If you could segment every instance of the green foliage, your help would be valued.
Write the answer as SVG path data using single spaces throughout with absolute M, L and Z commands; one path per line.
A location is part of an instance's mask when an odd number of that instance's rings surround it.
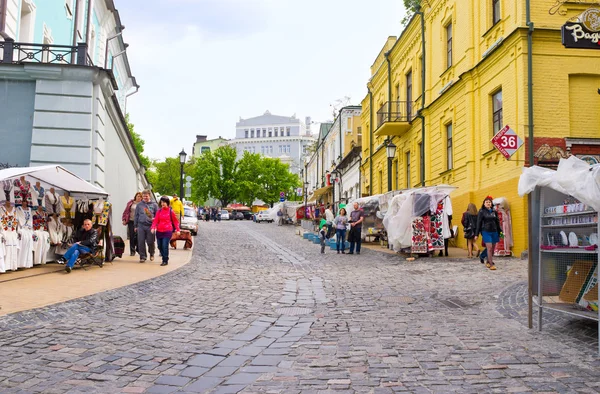
M 267 158 L 260 155 L 245 152 L 242 158 L 236 160 L 236 149 L 230 146 L 223 146 L 212 152 L 206 152 L 201 155 L 196 162 L 194 172 L 194 179 L 192 183 L 192 192 L 194 201 L 204 201 L 211 197 L 219 200 L 223 206 L 236 201 L 249 206 L 256 199 L 260 199 L 271 205 L 279 200 L 279 193 L 283 191 L 289 194 L 301 184 L 297 175 L 289 172 L 288 165 L 281 163 L 280 159 Z
M 402 20 L 401 21 L 402 26 L 406 26 L 412 17 L 413 17 L 414 13 L 419 12 L 421 5 L 421 1 L 427 1 L 425 0 L 403 0 L 404 5 L 406 12 L 406 13 Z
M 147 156 L 143 154 L 144 150 L 145 142 L 139 133 L 135 132 L 133 124 L 129 122 L 129 114 L 126 114 L 125 118 L 128 129 L 134 143 L 134 146 L 140 158 L 141 163 L 146 169 L 150 168 L 152 164 L 150 160 Z
M 155 162 L 154 165 L 155 169 L 154 174 L 149 175 L 153 171 L 149 171 L 147 174 L 148 179 L 153 186 L 153 191 L 163 195 L 171 195 L 180 193 L 180 173 L 181 169 L 179 159 L 179 157 L 174 157 L 172 158 L 166 158 L 164 162 Z M 184 165 L 184 176 L 187 175 L 193 174 L 194 168 L 194 161 L 193 159 Z

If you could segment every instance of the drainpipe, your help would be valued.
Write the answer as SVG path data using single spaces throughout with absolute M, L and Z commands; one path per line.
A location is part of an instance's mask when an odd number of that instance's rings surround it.
M 373 134 L 374 126 L 372 121 L 373 119 L 372 106 L 373 108 L 373 96 L 372 92 L 370 88 L 368 88 L 369 100 L 369 113 L 370 117 L 369 122 L 370 126 L 369 145 L 369 154 L 370 176 L 370 195 L 374 194 L 373 193 L 373 160 L 372 162 L 373 154 Z
M 387 62 L 388 74 L 388 121 L 391 121 L 392 100 L 391 69 L 391 61 L 389 57 L 390 55 L 391 50 L 384 54 L 385 58 Z M 389 136 L 388 139 L 389 141 Z
M 75 0 L 74 17 L 73 32 L 72 45 L 73 47 L 77 46 L 77 37 L 78 35 L 77 31 L 79 23 L 80 0 Z M 72 55 L 71 59 L 71 63 L 74 64 L 76 61 L 76 57 Z
M 527 75 L 528 111 L 528 132 L 529 166 L 534 166 L 534 135 L 533 112 L 532 74 L 532 36 L 534 29 L 534 25 L 531 19 L 530 4 L 530 0 L 526 0 L 526 24 L 528 28 L 527 43 L 527 50 L 528 54 L 527 61 Z M 532 328 L 533 324 L 532 322 L 533 318 L 532 314 L 533 302 L 533 241 L 532 226 L 533 218 L 532 214 L 533 210 L 533 204 L 532 193 L 528 193 L 528 198 L 528 303 L 529 307 L 528 312 L 528 328 Z M 538 315 L 538 329 L 541 329 L 541 323 L 542 313 L 540 308 Z M 538 283 L 541 283 L 541 278 L 538 278 Z
M 426 65 L 426 54 L 425 31 L 425 24 L 423 7 L 420 11 L 416 13 L 420 15 L 421 23 L 422 56 L 421 75 L 421 84 L 422 88 L 421 101 L 421 107 L 416 115 L 421 121 L 422 128 L 421 129 L 421 139 L 422 137 L 420 156 L 420 170 L 421 186 L 424 187 L 425 183 L 425 119 L 423 115 L 423 111 L 425 106 L 425 91 L 426 71 L 425 73 Z
M 5 32 L 6 26 L 7 4 L 8 0 L 0 0 L 0 35 L 4 40 L 12 38 Z
M 92 46 L 91 39 L 91 28 L 90 30 L 91 24 L 92 13 L 93 5 L 93 0 L 88 0 L 87 18 L 86 29 L 86 42 L 88 46 L 88 53 L 89 55 L 89 51 Z

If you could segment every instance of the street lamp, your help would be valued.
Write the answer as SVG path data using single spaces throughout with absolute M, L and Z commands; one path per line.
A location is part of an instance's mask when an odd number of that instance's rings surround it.
M 183 186 L 184 188 L 183 181 L 184 165 L 186 161 L 186 157 L 187 155 L 183 148 L 182 147 L 182 151 L 179 153 L 180 167 L 180 198 L 182 202 L 183 200 L 184 191 Z
M 306 181 L 304 183 L 304 219 L 308 219 L 307 198 L 308 190 L 309 183 L 310 182 Z
M 392 172 L 391 174 L 392 161 L 395 156 L 396 150 L 396 145 L 394 144 L 393 143 L 391 139 L 389 139 L 386 148 L 387 152 L 388 164 L 388 191 L 392 191 Z
M 335 182 L 337 178 L 337 172 L 333 170 L 330 176 L 330 177 L 332 188 L 332 211 L 335 215 Z

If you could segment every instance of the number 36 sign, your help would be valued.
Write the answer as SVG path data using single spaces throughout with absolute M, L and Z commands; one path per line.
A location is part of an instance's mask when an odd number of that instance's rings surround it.
M 503 128 L 493 137 L 491 141 L 495 148 L 499 150 L 502 155 L 507 159 L 508 159 L 523 145 L 523 141 L 519 138 L 515 131 L 513 130 L 507 125 Z

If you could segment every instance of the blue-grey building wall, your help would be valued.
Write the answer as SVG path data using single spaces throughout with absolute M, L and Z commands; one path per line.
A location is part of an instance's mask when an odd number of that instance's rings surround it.
M 8 164 L 12 166 L 29 166 L 32 137 L 34 102 L 36 85 L 35 81 L 22 81 L 2 80 L 0 86 L 0 163 Z

